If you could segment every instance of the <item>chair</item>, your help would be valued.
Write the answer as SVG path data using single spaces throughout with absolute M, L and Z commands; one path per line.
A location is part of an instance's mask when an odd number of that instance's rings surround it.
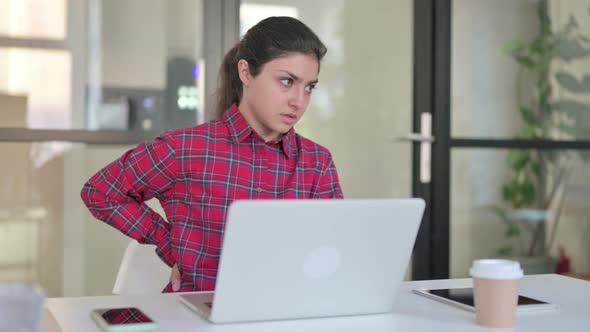
M 127 247 L 123 256 L 113 289 L 113 294 L 158 294 L 162 291 L 169 281 L 171 270 L 156 254 L 154 245 L 144 245 L 140 244 L 133 239 Z

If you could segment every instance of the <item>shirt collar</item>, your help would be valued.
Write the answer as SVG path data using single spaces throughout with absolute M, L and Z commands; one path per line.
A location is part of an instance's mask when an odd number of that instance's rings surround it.
M 223 120 L 227 127 L 229 132 L 229 135 L 235 144 L 240 143 L 252 133 L 252 129 L 246 120 L 240 112 L 237 104 L 233 104 L 223 115 Z
M 223 115 L 223 120 L 229 131 L 229 135 L 233 142 L 237 144 L 243 142 L 246 138 L 255 133 L 249 124 L 240 112 L 237 104 L 233 104 Z M 295 141 L 295 132 L 292 127 L 288 132 L 269 143 L 270 144 L 279 144 L 287 158 L 290 159 L 294 157 L 296 152 Z

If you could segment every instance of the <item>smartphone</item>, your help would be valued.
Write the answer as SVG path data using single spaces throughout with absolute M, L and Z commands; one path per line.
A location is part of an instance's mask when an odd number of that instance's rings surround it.
M 126 332 L 149 331 L 156 331 L 158 327 L 157 323 L 155 322 L 138 308 L 132 307 L 126 308 L 96 309 L 92 311 L 91 316 L 102 331 L 107 332 Z
M 416 289 L 412 291 L 415 293 L 427 297 L 431 299 L 451 305 L 468 311 L 475 312 L 473 290 L 473 288 L 452 288 L 450 289 Z M 518 296 L 517 312 L 540 311 L 549 310 L 549 311 L 558 309 L 556 305 L 526 296 L 520 295 Z

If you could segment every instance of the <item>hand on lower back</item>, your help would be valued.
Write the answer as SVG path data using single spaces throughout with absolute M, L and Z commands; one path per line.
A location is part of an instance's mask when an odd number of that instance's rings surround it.
M 175 292 L 179 290 L 180 288 L 181 283 L 181 279 L 180 272 L 177 265 L 176 262 L 172 268 L 170 278 L 170 282 L 172 286 L 172 290 Z

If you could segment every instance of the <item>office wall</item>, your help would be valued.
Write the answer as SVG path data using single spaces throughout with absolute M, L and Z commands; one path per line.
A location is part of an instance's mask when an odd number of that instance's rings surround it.
M 1 142 L 0 149 L 3 159 L 0 165 L 0 239 L 0 280 L 25 280 L 42 284 L 48 296 L 57 296 L 61 294 L 62 235 L 63 219 L 62 201 L 63 197 L 63 159 L 59 156 L 38 163 L 40 154 L 45 146 L 39 143 L 23 143 Z M 0 94 L 0 110 L 3 127 L 26 128 L 27 114 L 27 97 Z
M 101 24 L 102 62 L 102 83 L 107 86 L 155 88 L 162 89 L 165 85 L 166 33 L 166 2 L 159 0 L 128 0 L 124 1 L 106 0 L 102 2 Z
M 176 0 L 172 1 L 152 0 L 103 0 L 102 5 L 102 10 L 100 14 L 101 30 L 101 53 L 102 81 L 105 86 L 164 89 L 166 82 L 166 60 L 171 56 L 181 55 L 191 57 L 200 56 L 201 52 L 202 20 L 202 0 Z

